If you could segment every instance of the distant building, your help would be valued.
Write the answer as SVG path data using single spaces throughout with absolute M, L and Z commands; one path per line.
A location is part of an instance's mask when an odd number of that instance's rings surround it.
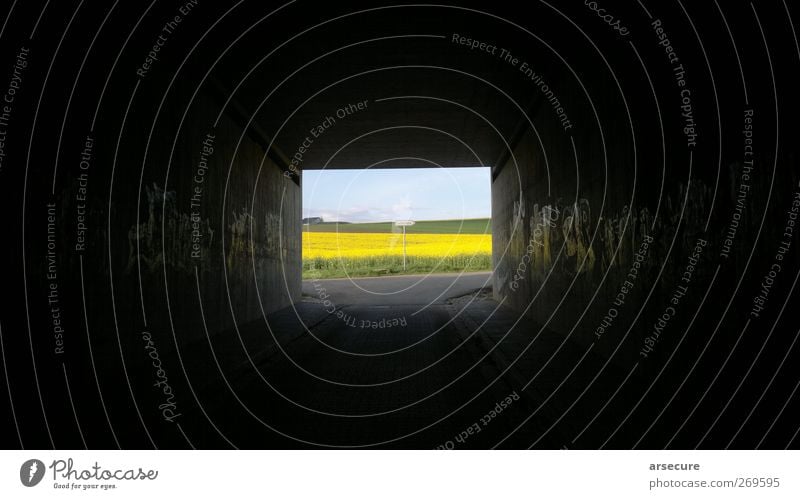
M 308 218 L 303 218 L 302 220 L 302 224 L 305 225 L 314 225 L 318 224 L 323 223 L 323 218 L 321 217 L 312 217 Z

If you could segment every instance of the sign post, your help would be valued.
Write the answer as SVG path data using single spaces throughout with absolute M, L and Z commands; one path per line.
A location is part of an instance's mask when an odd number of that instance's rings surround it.
M 411 220 L 401 220 L 395 222 L 395 226 L 402 227 L 403 231 L 403 270 L 406 271 L 406 227 L 412 226 L 416 223 Z

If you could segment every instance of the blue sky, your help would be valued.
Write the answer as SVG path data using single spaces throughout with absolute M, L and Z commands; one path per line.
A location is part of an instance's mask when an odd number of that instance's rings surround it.
M 370 222 L 392 221 L 405 219 L 424 220 L 483 218 L 490 217 L 491 207 L 489 168 L 464 168 L 428 169 L 407 169 L 331 170 L 307 170 L 303 172 L 303 217 L 323 217 L 325 221 Z

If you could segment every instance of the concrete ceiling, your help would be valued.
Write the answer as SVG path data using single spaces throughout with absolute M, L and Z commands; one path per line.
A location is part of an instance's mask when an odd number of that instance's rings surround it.
M 401 8 L 355 15 L 345 20 L 331 22 L 302 35 L 260 62 L 267 50 L 246 51 L 237 55 L 236 68 L 247 67 L 250 73 L 232 75 L 228 88 L 239 86 L 234 96 L 287 158 L 298 157 L 300 169 L 491 166 L 497 162 L 523 123 L 522 111 L 530 109 L 537 95 L 517 70 L 495 55 L 452 42 L 454 32 L 502 46 L 519 46 L 505 28 L 468 12 L 428 9 Z M 259 40 L 257 33 L 242 43 L 252 47 Z M 316 137 L 311 131 L 320 129 Z

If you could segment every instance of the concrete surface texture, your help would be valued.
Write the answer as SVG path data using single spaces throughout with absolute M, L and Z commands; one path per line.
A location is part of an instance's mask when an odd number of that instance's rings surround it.
M 798 400 L 796 286 L 799 264 L 800 171 L 797 150 L 797 44 L 788 1 L 648 3 L 632 2 L 624 12 L 629 34 L 612 28 L 583 2 L 501 2 L 466 0 L 447 5 L 358 2 L 200 2 L 153 58 L 148 55 L 177 8 L 172 2 L 119 2 L 104 8 L 77 8 L 69 2 L 20 2 L 3 30 L 0 54 L 17 92 L 12 109 L 0 109 L 0 213 L 4 213 L 4 296 L 0 328 L 7 391 L 16 408 L 0 413 L 11 440 L 26 448 L 126 448 L 384 446 L 432 448 L 458 441 L 459 447 L 743 447 L 796 445 Z M 491 273 L 302 282 L 303 175 L 314 168 L 418 167 L 421 163 L 446 167 L 491 167 L 493 266 Z M 514 392 L 507 410 L 490 412 Z

